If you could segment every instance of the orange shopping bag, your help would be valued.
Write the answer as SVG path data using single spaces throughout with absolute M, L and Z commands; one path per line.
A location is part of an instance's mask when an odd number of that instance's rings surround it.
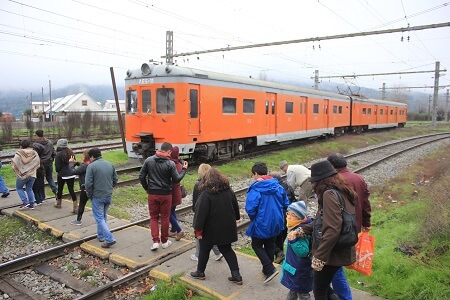
M 357 244 L 355 245 L 356 255 L 356 261 L 351 265 L 345 267 L 355 270 L 363 275 L 370 276 L 372 272 L 372 265 L 374 253 L 374 243 L 375 237 L 371 235 L 367 232 L 363 232 L 359 234 L 359 238 Z

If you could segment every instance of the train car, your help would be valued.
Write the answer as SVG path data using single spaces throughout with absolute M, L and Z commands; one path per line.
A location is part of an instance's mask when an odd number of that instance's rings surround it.
M 281 143 L 299 139 L 345 133 L 359 127 L 361 131 L 388 125 L 394 127 L 400 126 L 401 122 L 391 124 L 392 118 L 385 118 L 389 107 L 403 109 L 404 105 L 400 103 L 354 98 L 348 96 L 253 79 L 170 65 L 157 65 L 143 64 L 140 69 L 127 71 L 126 84 L 126 110 L 125 121 L 127 149 L 130 157 L 140 158 L 152 155 L 165 140 L 180 148 L 180 153 L 197 161 L 215 160 L 221 157 L 231 157 L 242 153 L 248 149 L 275 143 Z M 382 109 L 387 112 L 382 114 L 383 118 L 377 112 Z M 371 114 L 369 119 L 367 112 L 370 107 Z M 363 115 L 364 107 L 367 114 Z

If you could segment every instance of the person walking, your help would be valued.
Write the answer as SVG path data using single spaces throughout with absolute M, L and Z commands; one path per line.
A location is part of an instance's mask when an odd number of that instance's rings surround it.
M 54 181 L 53 176 L 53 164 L 56 153 L 52 142 L 48 139 L 44 137 L 44 130 L 38 129 L 35 133 L 36 138 L 33 144 L 33 148 L 38 154 L 43 164 L 45 173 L 45 177 L 53 193 L 57 196 L 57 188 Z
M 209 171 L 212 167 L 208 164 L 202 163 L 199 167 L 197 172 L 198 174 L 198 178 L 194 185 L 192 197 L 192 209 L 194 213 L 195 213 L 196 209 L 196 205 L 198 202 L 198 198 L 201 191 L 200 191 L 199 187 L 207 171 Z M 200 248 L 200 244 L 199 239 L 196 239 L 196 252 L 190 256 L 191 260 L 198 261 L 198 259 Z M 218 245 L 214 245 L 212 249 L 212 250 L 215 255 L 215 261 L 220 261 L 223 257 L 223 256 L 217 246 Z M 194 215 L 194 219 L 193 223 L 195 223 L 195 214 Z
M 176 210 L 176 206 L 180 205 L 182 203 L 181 186 L 181 182 L 172 182 L 172 200 L 171 211 L 169 221 L 171 225 L 171 229 L 169 233 L 169 237 L 175 237 L 175 240 L 178 241 L 184 236 L 184 232 L 179 225 L 175 210 Z M 179 173 L 182 171 L 182 165 L 179 158 L 179 150 L 178 146 L 174 146 L 171 153 L 171 159 L 175 164 L 176 168 Z
M 88 198 L 87 193 L 86 195 L 85 180 L 86 170 L 90 163 L 89 150 L 84 150 L 83 155 L 82 162 L 78 163 L 74 157 L 69 158 L 69 168 L 72 175 L 78 175 L 79 179 L 80 191 L 80 199 L 77 214 L 77 218 L 69 223 L 69 224 L 80 226 L 82 225 L 82 218 Z M 74 167 L 77 166 L 77 168 Z
M 166 248 L 170 246 L 172 241 L 168 240 L 169 232 L 169 223 L 172 201 L 172 184 L 181 181 L 185 175 L 188 164 L 187 160 L 183 162 L 181 173 L 177 171 L 175 163 L 171 159 L 171 154 L 173 147 L 171 143 L 165 142 L 161 145 L 161 149 L 156 151 L 155 155 L 147 158 L 141 168 L 139 177 L 142 187 L 147 191 L 148 197 L 148 206 L 150 218 L 150 227 L 153 243 L 150 251 L 156 251 L 159 247 L 161 241 L 162 243 L 162 248 Z M 161 233 L 159 229 L 159 219 L 161 222 Z
M 312 259 L 311 266 L 314 270 L 313 275 L 313 287 L 314 299 L 319 300 L 338 299 L 338 297 L 330 285 L 333 278 L 336 272 L 340 267 L 352 264 L 356 260 L 355 246 L 341 247 L 335 247 L 336 244 L 341 234 L 343 219 L 341 209 L 341 205 L 337 195 L 341 196 L 346 209 L 352 215 L 355 211 L 355 206 L 357 199 L 357 195 L 351 188 L 343 177 L 339 175 L 330 162 L 325 160 L 311 165 L 311 181 L 313 184 L 313 189 L 318 198 L 318 209 L 316 218 L 322 217 L 322 239 L 318 242 L 313 234 L 313 222 L 288 233 L 288 240 L 306 237 L 306 235 L 312 235 Z
M 114 165 L 102 158 L 100 149 L 96 148 L 91 148 L 88 153 L 91 163 L 87 166 L 85 178 L 85 188 L 87 197 L 91 199 L 92 203 L 92 210 L 97 226 L 97 237 L 100 242 L 105 242 L 100 246 L 103 248 L 108 248 L 115 244 L 116 242 L 114 235 L 110 231 L 106 222 L 107 220 L 107 213 L 112 200 L 112 195 L 114 187 L 118 181 L 118 177 Z
M 281 284 L 288 288 L 290 290 L 285 300 L 310 300 L 311 298 L 309 293 L 312 291 L 313 281 L 313 272 L 311 267 L 310 250 L 310 236 L 302 238 L 296 238 L 292 240 L 288 240 L 285 260 L 282 266 Z M 291 231 L 308 224 L 312 222 L 311 218 L 307 216 L 307 209 L 306 204 L 302 201 L 298 201 L 290 204 L 287 210 L 286 218 L 288 230 Z
M 279 167 L 283 174 L 286 174 L 286 181 L 294 190 L 299 189 L 299 195 L 298 199 L 306 202 L 304 203 L 308 203 L 309 198 L 313 195 L 312 192 L 312 187 L 309 179 L 311 175 L 311 171 L 306 167 L 302 165 L 289 165 L 286 160 L 279 163 Z
M 40 165 L 40 159 L 36 151 L 30 148 L 30 140 L 22 140 L 20 143 L 20 149 L 16 153 L 12 160 L 11 159 L 11 164 L 16 175 L 16 190 L 22 202 L 20 209 L 26 209 L 24 208 L 34 209 L 34 194 L 32 189 L 36 176 L 36 171 Z M 23 189 L 25 185 L 25 193 Z
M 41 160 L 39 168 L 36 171 L 36 178 L 33 184 L 33 188 L 32 188 L 34 196 L 35 196 L 35 204 L 39 206 L 44 202 L 45 198 L 45 184 L 44 180 L 45 176 L 45 170 Z
M 229 184 L 229 180 L 216 169 L 212 168 L 205 174 L 200 186 L 201 192 L 196 206 L 194 228 L 196 236 L 200 244 L 200 250 L 198 259 L 197 270 L 189 274 L 194 278 L 204 280 L 205 278 L 205 271 L 209 258 L 209 253 L 216 244 L 224 257 L 229 267 L 231 275 L 228 280 L 242 286 L 242 276 L 240 275 L 238 262 L 236 254 L 230 245 L 238 240 L 236 221 L 240 219 L 240 214 L 239 207 L 236 196 Z
M 275 178 L 268 176 L 268 170 L 265 163 L 259 162 L 253 165 L 251 172 L 255 181 L 250 186 L 247 193 L 245 208 L 251 222 L 246 232 L 247 236 L 251 237 L 251 245 L 263 267 L 262 271 L 265 276 L 264 283 L 270 282 L 279 272 L 273 264 L 275 249 L 275 238 L 285 227 L 284 212 L 290 204 L 285 191 Z
M 73 202 L 73 206 L 72 213 L 76 214 L 78 210 L 78 204 L 77 197 L 74 191 L 74 185 L 75 175 L 72 174 L 69 168 L 69 159 L 74 156 L 72 149 L 68 148 L 68 143 L 67 139 L 60 139 L 57 141 L 57 145 L 55 161 L 55 167 L 57 174 L 57 181 L 58 185 L 57 192 L 56 203 L 53 207 L 61 208 L 62 200 L 62 195 L 64 187 L 66 183 Z
M 370 231 L 371 225 L 371 205 L 369 200 L 370 192 L 366 182 L 362 176 L 356 173 L 350 171 L 347 167 L 347 162 L 344 156 L 339 153 L 333 153 L 326 158 L 333 166 L 339 174 L 345 178 L 350 186 L 356 193 L 358 196 L 358 201 L 356 202 L 355 209 L 356 219 L 358 232 L 364 231 L 366 232 Z M 333 288 L 341 300 L 351 300 L 352 298 L 351 290 L 346 278 L 343 267 L 340 267 L 333 278 L 332 283 Z
M 0 193 L 2 193 L 2 196 L 0 197 L 4 198 L 8 197 L 10 194 L 10 192 L 5 183 L 1 174 L 0 175 Z M 2 166 L 2 163 L 0 160 L 0 170 Z

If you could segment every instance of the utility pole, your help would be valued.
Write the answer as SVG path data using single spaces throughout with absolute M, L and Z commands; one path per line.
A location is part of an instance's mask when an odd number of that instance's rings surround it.
M 429 101 L 428 112 L 427 120 L 431 120 L 431 100 L 432 102 L 431 97 L 431 95 L 429 95 L 429 99 L 428 103 Z
M 386 83 L 383 83 L 382 88 L 382 95 L 381 99 L 384 100 L 386 100 Z
M 314 85 L 314 89 L 317 90 L 318 90 L 319 78 L 319 70 L 315 70 L 315 75 L 314 80 L 315 78 Z
M 45 122 L 45 113 L 44 100 L 43 91 L 43 87 L 41 87 L 42 104 L 42 122 Z
M 439 82 L 439 75 L 440 63 L 438 60 L 435 65 L 435 81 L 434 85 L 433 102 L 433 107 L 432 112 L 433 110 L 432 117 L 432 127 L 436 127 L 437 109 L 438 96 Z
M 53 121 L 52 116 L 52 103 L 51 86 L 51 80 L 49 80 L 49 121 L 51 122 Z
M 31 118 L 33 117 L 33 111 L 32 96 L 32 92 L 30 92 L 30 104 L 31 108 L 30 115 L 30 120 L 31 122 Z
M 445 118 L 445 122 L 448 122 L 449 118 L 448 119 L 449 112 L 448 108 L 449 102 L 449 89 L 447 89 L 446 98 Z
M 173 31 L 166 31 L 166 57 L 165 55 L 167 65 L 173 65 Z

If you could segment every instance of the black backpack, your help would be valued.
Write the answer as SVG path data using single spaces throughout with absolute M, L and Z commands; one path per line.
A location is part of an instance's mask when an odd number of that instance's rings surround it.
M 333 249 L 338 249 L 343 248 L 350 247 L 356 244 L 358 240 L 358 234 L 357 227 L 356 218 L 355 214 L 349 213 L 346 209 L 344 201 L 341 195 L 338 191 L 334 189 L 329 189 L 334 193 L 338 199 L 340 203 L 341 211 L 343 222 L 341 231 L 340 236 L 338 240 Z M 321 208 L 318 218 L 314 222 L 313 230 L 314 244 L 316 248 L 317 248 L 321 241 L 322 237 L 323 212 Z

